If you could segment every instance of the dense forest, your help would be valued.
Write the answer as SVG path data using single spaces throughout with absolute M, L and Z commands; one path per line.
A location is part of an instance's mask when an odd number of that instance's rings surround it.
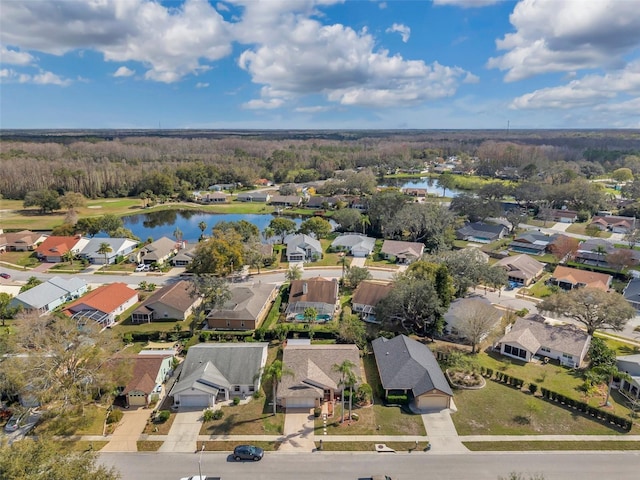
M 423 169 L 425 165 L 453 155 L 474 163 L 475 174 L 493 176 L 498 169 L 514 167 L 531 174 L 543 172 L 547 178 L 571 174 L 591 178 L 624 167 L 630 169 L 634 175 L 640 174 L 640 130 L 572 131 L 567 130 L 517 131 L 244 131 L 13 131 L 0 132 L 0 193 L 4 198 L 24 199 L 28 192 L 50 189 L 59 193 L 78 192 L 89 198 L 133 196 L 149 191 L 158 196 L 188 198 L 191 191 L 205 188 L 216 183 L 236 183 L 249 186 L 262 177 L 279 183 L 305 182 L 333 177 L 337 171 L 369 167 L 375 175 L 384 175 L 400 169 Z

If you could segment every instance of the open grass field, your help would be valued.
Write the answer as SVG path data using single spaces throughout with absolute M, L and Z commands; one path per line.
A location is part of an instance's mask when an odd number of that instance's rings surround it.
M 466 435 L 587 435 L 625 435 L 621 431 L 584 417 L 572 410 L 566 409 L 515 389 L 492 381 L 487 381 L 486 387 L 479 390 L 456 390 L 454 398 L 458 411 L 451 415 L 459 435 Z

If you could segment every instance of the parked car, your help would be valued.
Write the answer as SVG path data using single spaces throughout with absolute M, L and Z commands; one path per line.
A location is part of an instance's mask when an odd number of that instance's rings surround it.
M 29 412 L 27 411 L 20 413 L 15 413 L 9 420 L 3 429 L 7 432 L 13 432 L 19 429 L 28 417 Z
M 5 279 L 10 279 L 11 277 L 11 275 L 7 273 L 3 273 L 5 272 L 1 273 L 0 272 L 0 277 L 4 278 Z
M 250 460 L 257 461 L 261 460 L 264 455 L 264 450 L 258 447 L 250 445 L 239 445 L 234 448 L 233 456 L 234 460 L 238 461 L 243 460 Z
M 135 269 L 136 272 L 140 272 L 144 271 L 146 265 L 144 264 L 139 264 Z
M 204 476 L 196 475 L 194 476 L 181 478 L 180 480 L 221 480 L 221 477 Z

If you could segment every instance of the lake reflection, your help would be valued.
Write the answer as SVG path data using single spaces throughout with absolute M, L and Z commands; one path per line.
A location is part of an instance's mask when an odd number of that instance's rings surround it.
M 385 179 L 383 186 L 402 188 L 415 188 L 426 189 L 428 193 L 437 196 L 443 196 L 443 188 L 440 187 L 436 179 L 429 177 L 424 178 L 408 180 L 399 178 L 395 179 Z M 451 198 L 459 195 L 461 191 L 453 189 L 444 189 L 444 196 Z

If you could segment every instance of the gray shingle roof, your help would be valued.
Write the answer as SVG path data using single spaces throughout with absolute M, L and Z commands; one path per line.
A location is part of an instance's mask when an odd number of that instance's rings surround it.
M 287 254 L 293 253 L 294 251 L 298 251 L 300 253 L 305 253 L 304 246 L 307 245 L 313 250 L 318 253 L 322 253 L 322 247 L 320 242 L 312 237 L 304 234 L 296 234 L 287 236 L 284 240 L 287 246 Z
M 58 299 L 69 295 L 86 286 L 86 282 L 82 279 L 74 277 L 66 279 L 56 276 L 41 284 L 17 295 L 16 299 L 32 308 L 39 309 Z
M 392 339 L 380 338 L 373 341 L 372 345 L 382 384 L 384 389 L 410 389 L 415 397 L 434 390 L 453 396 L 453 393 L 434 355 L 428 347 L 404 335 L 398 335 Z
M 142 259 L 146 260 L 151 260 L 155 261 L 166 258 L 169 255 L 176 250 L 176 242 L 168 237 L 161 237 L 161 238 L 153 242 L 148 245 L 142 249 L 147 252 Z
M 208 318 L 219 319 L 257 320 L 258 316 L 268 300 L 278 287 L 272 284 L 261 283 L 250 286 L 233 286 L 230 288 L 231 294 L 231 299 L 220 308 L 209 313 Z
M 357 246 L 361 248 L 373 251 L 375 243 L 375 239 L 364 235 L 352 234 L 345 234 L 337 237 L 331 244 L 331 248 L 343 247 L 347 247 L 351 249 Z

